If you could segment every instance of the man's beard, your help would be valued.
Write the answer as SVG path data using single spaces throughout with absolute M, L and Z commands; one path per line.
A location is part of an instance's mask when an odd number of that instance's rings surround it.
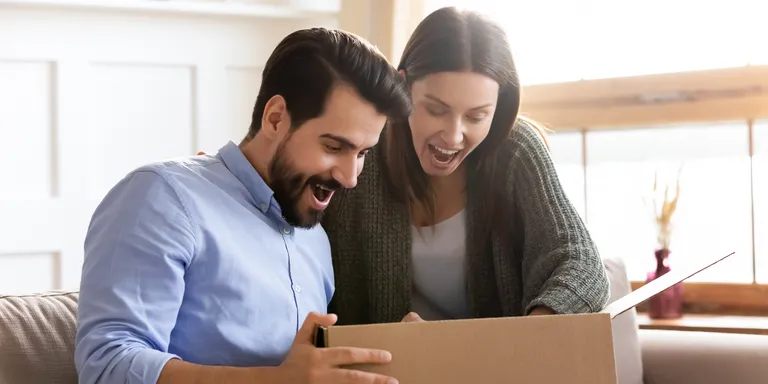
M 337 181 L 326 179 L 318 175 L 308 177 L 301 173 L 295 171 L 284 148 L 289 139 L 287 138 L 278 148 L 269 166 L 269 176 L 270 186 L 274 193 L 274 197 L 281 209 L 283 217 L 291 226 L 309 229 L 317 225 L 322 219 L 323 212 L 307 206 L 307 212 L 302 212 L 300 205 L 304 190 L 315 185 L 320 185 L 331 190 L 337 190 L 342 187 Z

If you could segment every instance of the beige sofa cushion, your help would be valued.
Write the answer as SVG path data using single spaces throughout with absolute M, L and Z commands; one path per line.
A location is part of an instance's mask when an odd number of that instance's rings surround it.
M 768 383 L 768 335 L 755 335 L 659 330 L 641 330 L 639 333 L 642 345 L 646 384 L 671 384 L 684 383 L 707 384 L 761 384 Z
M 78 294 L 71 292 L 49 292 L 43 294 L 16 296 L 0 296 L 0 383 L 47 384 L 78 384 L 77 376 L 74 364 L 74 345 Z

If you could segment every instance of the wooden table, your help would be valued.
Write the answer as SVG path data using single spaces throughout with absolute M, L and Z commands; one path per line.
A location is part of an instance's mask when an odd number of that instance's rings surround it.
M 688 314 L 679 319 L 649 319 L 647 313 L 637 313 L 639 329 L 691 331 L 747 334 L 768 335 L 768 317 L 754 316 L 736 316 L 712 315 Z

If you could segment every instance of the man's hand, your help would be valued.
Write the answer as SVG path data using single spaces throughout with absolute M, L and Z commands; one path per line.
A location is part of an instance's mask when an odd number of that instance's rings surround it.
M 403 322 L 424 322 L 424 320 L 415 312 L 410 312 L 400 321 Z
M 398 384 L 395 379 L 387 376 L 340 367 L 353 364 L 385 364 L 391 362 L 391 355 L 388 351 L 348 347 L 340 347 L 318 348 L 314 346 L 313 341 L 314 330 L 318 326 L 328 327 L 336 323 L 336 315 L 320 315 L 316 313 L 310 313 L 296 336 L 292 347 L 285 360 L 277 369 L 278 382 L 283 383 L 310 384 L 319 384 L 323 383 L 344 384 L 362 383 L 369 384 Z

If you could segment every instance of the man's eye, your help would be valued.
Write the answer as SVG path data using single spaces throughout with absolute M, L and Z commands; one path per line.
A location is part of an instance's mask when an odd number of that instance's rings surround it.
M 330 152 L 332 153 L 336 153 L 340 151 L 341 151 L 341 149 L 340 147 L 336 147 L 328 145 L 326 145 L 326 149 Z
M 366 151 L 362 151 L 359 153 L 358 154 L 358 158 L 362 158 L 366 156 L 365 155 L 368 153 L 367 149 Z

